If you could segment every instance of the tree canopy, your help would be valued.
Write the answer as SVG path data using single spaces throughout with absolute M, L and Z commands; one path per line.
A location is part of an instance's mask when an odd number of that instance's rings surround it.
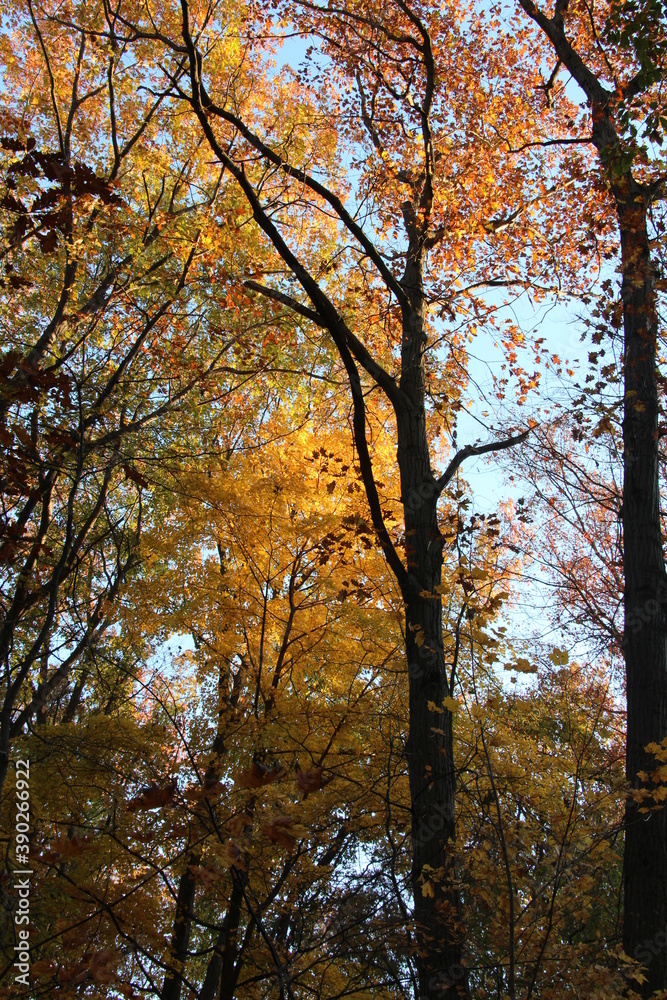
M 667 996 L 667 578 L 664 559 L 663 270 L 665 9 L 659 1 L 461 3 L 277 0 L 273 3 L 11 0 L 0 23 L 0 453 L 0 799 L 4 849 L 1 995 L 219 1000 L 458 1000 Z

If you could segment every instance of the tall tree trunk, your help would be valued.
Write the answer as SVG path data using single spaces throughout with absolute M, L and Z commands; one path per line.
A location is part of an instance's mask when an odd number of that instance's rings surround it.
M 189 854 L 186 866 L 179 880 L 169 959 L 159 1000 L 180 1000 L 184 971 L 188 956 L 196 886 L 196 879 L 192 869 L 201 863 L 201 851 L 193 850 Z M 204 998 L 210 999 L 217 989 L 221 971 L 231 948 L 234 957 L 236 953 L 236 937 L 240 916 L 240 907 L 242 899 L 242 882 L 234 875 L 230 902 L 207 971 L 201 993 Z M 218 687 L 219 699 L 217 730 L 212 746 L 211 760 L 204 775 L 204 788 L 218 780 L 220 772 L 220 759 L 225 752 L 225 743 L 227 712 L 235 709 L 238 703 L 242 682 L 241 670 L 236 672 L 231 693 L 227 694 L 229 679 L 229 662 L 220 666 Z M 229 931 L 231 924 L 235 924 L 233 931 Z
M 667 735 L 667 618 L 664 604 L 666 579 L 661 527 L 658 431 L 658 393 L 656 359 L 658 326 L 654 269 L 650 257 L 647 220 L 652 197 L 657 197 L 657 188 L 634 180 L 629 147 L 617 127 L 618 90 L 612 92 L 583 60 L 566 34 L 567 0 L 556 4 L 553 18 L 549 17 L 530 0 L 518 0 L 524 10 L 548 37 L 558 58 L 586 94 L 592 116 L 592 140 L 600 158 L 600 173 L 607 181 L 614 199 L 621 243 L 622 297 L 624 328 L 624 489 L 623 493 L 625 652 L 627 692 L 627 727 L 626 776 L 633 786 L 638 785 L 638 771 L 651 769 L 652 759 L 644 749 L 649 742 L 661 742 Z M 626 953 L 647 967 L 647 981 L 639 988 L 643 996 L 667 987 L 667 949 L 663 940 L 667 931 L 667 813 L 664 808 L 642 815 L 633 799 L 626 804 L 623 946 Z M 639 75 L 634 81 L 640 89 L 644 86 Z
M 409 735 L 404 749 L 408 767 L 412 817 L 412 883 L 417 936 L 419 988 L 422 1000 L 452 1000 L 468 995 L 467 978 L 461 959 L 463 928 L 454 868 L 456 774 L 454 769 L 452 715 L 448 710 L 434 711 L 428 705 L 440 706 L 451 693 L 444 653 L 441 598 L 438 591 L 442 578 L 442 540 L 437 521 L 438 488 L 431 467 L 426 427 L 424 357 L 426 338 L 424 325 L 423 258 L 418 245 L 411 249 L 403 282 L 411 304 L 403 310 L 402 371 L 400 387 L 412 405 L 397 411 L 398 461 L 404 510 L 408 580 L 403 589 L 406 606 L 406 647 L 409 681 Z
M 658 395 L 656 375 L 656 355 L 658 327 L 654 271 L 651 263 L 647 227 L 647 199 L 644 191 L 628 177 L 614 187 L 622 248 L 622 294 L 625 344 L 624 461 L 623 525 L 624 531 L 625 621 L 626 627 L 624 641 L 627 689 L 627 729 L 626 774 L 631 785 L 638 786 L 637 772 L 652 770 L 652 758 L 644 748 L 651 742 L 658 743 L 667 736 L 667 616 L 665 612 L 666 578 L 661 527 L 658 446 Z M 624 890 L 625 896 L 623 942 L 625 953 L 640 960 L 647 967 L 647 981 L 641 988 L 646 997 L 654 990 L 667 988 L 667 949 L 663 940 L 667 927 L 667 809 L 641 814 L 636 801 L 627 800 L 624 866 Z
M 159 1000 L 179 1000 L 182 986 L 182 975 L 187 959 L 196 883 L 191 867 L 199 864 L 201 858 L 197 852 L 192 852 L 188 857 L 187 866 L 180 878 L 177 896 L 169 962 Z
M 220 965 L 220 1000 L 233 1000 L 240 969 L 237 962 L 238 950 L 237 942 L 243 901 L 243 883 L 245 879 L 245 874 L 238 870 L 234 870 L 232 894 L 225 921 L 225 946 Z
M 439 599 L 422 598 L 409 601 L 406 607 L 407 649 L 409 676 L 409 735 L 405 746 L 412 808 L 412 862 L 411 877 L 419 954 L 418 964 L 420 993 L 423 1000 L 452 1000 L 467 995 L 466 974 L 461 961 L 463 930 L 460 905 L 453 863 L 456 781 L 453 757 L 452 713 L 430 711 L 428 702 L 440 705 L 449 694 L 442 643 L 441 603 Z M 436 586 L 440 575 L 436 568 L 430 582 Z
M 243 897 L 243 884 L 241 875 L 235 872 L 230 900 L 221 929 L 215 944 L 213 954 L 209 962 L 203 984 L 198 996 L 198 1000 L 214 1000 L 219 991 L 220 1000 L 233 1000 L 234 992 L 240 968 L 237 963 L 238 947 L 237 943 Z

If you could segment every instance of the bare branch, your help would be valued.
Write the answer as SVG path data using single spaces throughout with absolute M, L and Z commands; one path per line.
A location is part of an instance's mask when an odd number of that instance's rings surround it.
M 467 458 L 508 449 L 526 440 L 532 428 L 530 428 L 522 433 L 497 442 L 492 442 L 485 445 L 469 445 L 458 451 L 447 467 L 444 473 L 436 482 L 437 491 L 441 492 L 451 480 L 461 465 Z

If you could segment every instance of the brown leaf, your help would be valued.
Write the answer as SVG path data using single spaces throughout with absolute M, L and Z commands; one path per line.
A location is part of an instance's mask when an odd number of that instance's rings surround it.
M 65 857 L 75 857 L 91 849 L 92 835 L 81 836 L 74 834 L 75 835 L 59 837 L 52 843 L 52 850 L 43 852 L 42 857 L 48 860 L 52 860 L 51 856 L 54 855 L 53 861 Z
M 200 866 L 196 865 L 188 865 L 189 870 L 196 880 L 206 887 L 212 887 L 219 883 L 221 879 L 225 877 L 225 873 L 213 865 Z
M 277 766 L 270 769 L 265 765 L 258 762 L 254 762 L 249 769 L 239 774 L 234 782 L 241 788 L 258 788 L 279 780 L 284 777 L 286 773 L 285 768 Z
M 312 792 L 319 790 L 332 781 L 335 775 L 330 772 L 325 775 L 325 769 L 321 767 L 317 767 L 306 771 L 300 770 L 296 772 L 296 783 L 299 789 L 306 795 Z
M 54 976 L 56 969 L 56 964 L 54 960 L 42 960 L 40 961 L 32 962 L 30 966 L 30 974 L 37 977 L 46 976 Z
M 247 871 L 247 859 L 244 853 L 234 841 L 228 841 L 223 845 L 222 849 L 216 852 L 217 856 L 223 865 L 229 868 L 233 866 L 243 871 Z
M 243 811 L 232 816 L 229 821 L 229 828 L 231 833 L 236 836 L 241 835 L 251 828 L 253 823 L 253 817 L 249 812 Z
M 141 789 L 141 793 L 130 800 L 127 805 L 127 811 L 132 812 L 145 809 L 152 809 L 159 808 L 169 803 L 173 798 L 175 794 L 177 785 L 177 778 L 172 778 L 167 784 L 161 786 L 156 783 L 154 783 Z
M 273 819 L 273 822 L 262 825 L 262 831 L 272 842 L 284 847 L 291 851 L 296 844 L 297 838 L 292 817 L 280 815 Z

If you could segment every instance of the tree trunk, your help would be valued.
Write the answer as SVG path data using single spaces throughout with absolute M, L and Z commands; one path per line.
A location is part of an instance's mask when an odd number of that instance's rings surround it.
M 626 774 L 631 785 L 639 786 L 638 771 L 651 771 L 656 764 L 645 748 L 650 741 L 658 743 L 667 736 L 667 649 L 666 580 L 660 516 L 660 492 L 658 450 L 658 396 L 656 374 L 656 356 L 658 327 L 654 273 L 650 259 L 647 225 L 647 197 L 629 176 L 614 187 L 622 248 L 622 293 L 625 343 L 624 468 L 623 514 L 625 595 L 625 653 L 627 688 L 627 729 Z M 667 987 L 667 813 L 664 808 L 642 815 L 635 801 L 627 801 L 624 865 L 624 951 L 647 967 L 647 981 L 641 988 L 643 996 Z
M 188 862 L 179 881 L 169 960 L 159 1000 L 180 1000 L 184 969 L 188 956 L 196 886 L 196 879 L 191 868 L 200 864 L 201 858 L 199 851 L 194 850 L 189 853 Z M 236 950 L 236 936 L 239 922 L 242 897 L 242 881 L 234 875 L 230 902 L 211 958 L 200 994 L 205 1000 L 209 1000 L 216 992 L 221 973 L 231 948 L 232 956 L 232 968 Z M 226 712 L 236 708 L 241 690 L 242 676 L 240 670 L 235 673 L 232 692 L 226 695 L 229 679 L 229 662 L 220 666 L 218 687 L 219 701 L 217 732 L 212 746 L 212 759 L 205 772 L 204 787 L 218 779 L 220 774 L 219 758 L 225 753 Z
M 564 16 L 568 4 L 558 4 L 551 19 L 530 0 L 518 0 L 522 7 L 549 38 L 559 59 L 585 93 L 591 109 L 593 142 L 599 155 L 601 175 L 607 180 L 615 201 L 621 244 L 622 296 L 624 327 L 624 489 L 623 498 L 625 653 L 627 693 L 626 775 L 632 786 L 639 786 L 638 771 L 652 770 L 653 758 L 644 751 L 647 744 L 667 737 L 667 620 L 665 601 L 667 594 L 660 514 L 658 423 L 659 408 L 656 362 L 658 326 L 654 269 L 650 257 L 647 218 L 652 196 L 657 198 L 657 188 L 636 181 L 627 159 L 628 145 L 617 129 L 615 117 L 620 92 L 610 90 L 583 60 L 566 34 Z M 638 988 L 644 997 L 667 986 L 667 814 L 664 808 L 643 814 L 633 799 L 626 804 L 626 828 L 624 854 L 624 911 L 623 944 L 625 952 L 647 968 L 647 981 Z
M 193 852 L 188 857 L 187 866 L 180 879 L 176 903 L 176 907 L 168 969 L 165 976 L 161 993 L 160 1000 L 179 1000 L 181 992 L 182 981 L 182 975 L 187 959 L 196 883 L 190 867 L 200 864 L 199 854 Z
M 214 1000 L 220 986 L 219 992 L 220 1000 L 233 1000 L 239 969 L 236 961 L 238 952 L 237 942 L 243 898 L 243 885 L 240 875 L 234 875 L 231 897 L 220 933 L 214 947 L 214 952 L 209 962 L 203 984 L 198 996 L 198 1000 Z
M 424 1000 L 453 1000 L 467 995 L 466 974 L 461 962 L 463 927 L 453 862 L 456 780 L 453 758 L 452 713 L 429 711 L 428 702 L 440 705 L 449 694 L 442 643 L 441 604 L 439 599 L 423 598 L 409 602 L 406 611 L 410 728 L 405 750 L 408 767 L 412 812 L 412 882 L 419 957 L 418 963 L 420 995 Z M 431 579 L 433 583 L 439 582 L 438 574 Z
M 225 946 L 220 967 L 220 1000 L 233 1000 L 239 973 L 239 967 L 237 963 L 238 946 L 237 942 L 243 898 L 243 883 L 246 875 L 238 870 L 233 870 L 233 888 L 227 915 L 225 921 L 225 929 L 226 933 Z
M 403 324 L 401 388 L 412 404 L 409 409 L 397 411 L 398 461 L 404 510 L 408 579 L 406 600 L 406 649 L 409 678 L 409 735 L 404 749 L 408 767 L 412 815 L 412 882 L 418 950 L 419 987 L 421 1000 L 454 1000 L 468 995 L 467 976 L 461 961 L 463 927 L 454 867 L 456 773 L 454 769 L 452 715 L 448 710 L 432 711 L 428 702 L 440 707 L 450 692 L 444 653 L 441 598 L 438 592 L 442 577 L 442 540 L 437 521 L 438 490 L 431 468 L 426 426 L 423 355 L 426 344 L 423 313 L 422 264 L 420 252 L 413 252 L 402 283 L 411 298 L 411 308 L 404 310 Z

